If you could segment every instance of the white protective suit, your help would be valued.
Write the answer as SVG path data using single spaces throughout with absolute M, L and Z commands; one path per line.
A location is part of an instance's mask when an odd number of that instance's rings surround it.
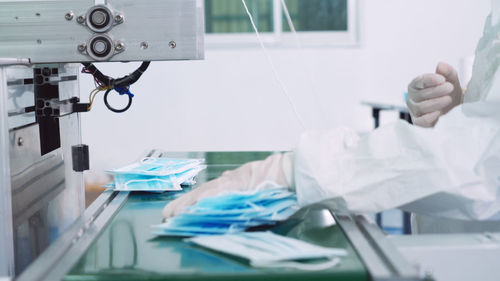
M 401 121 L 381 128 L 362 138 L 348 129 L 307 133 L 302 136 L 295 154 L 295 182 L 300 203 L 309 204 L 330 197 L 342 196 L 352 211 L 360 213 L 373 213 L 397 207 L 420 215 L 412 217 L 413 233 L 432 233 L 500 231 L 500 71 L 497 71 L 500 60 L 500 26 L 496 11 L 500 4 L 500 0 L 493 0 L 493 13 L 487 20 L 483 36 L 477 47 L 472 79 L 465 96 L 465 104 L 456 108 L 441 118 L 433 130 L 410 125 Z

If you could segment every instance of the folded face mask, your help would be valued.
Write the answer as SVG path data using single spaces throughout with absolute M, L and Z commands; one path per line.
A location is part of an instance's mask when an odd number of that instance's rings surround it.
M 266 225 L 273 225 L 286 219 L 297 211 L 298 207 L 295 194 L 282 187 L 263 190 L 256 190 L 249 192 L 228 193 L 213 197 L 200 200 L 197 204 L 187 208 L 186 212 L 182 213 L 175 217 L 168 219 L 165 223 L 152 226 L 152 231 L 154 235 L 177 236 L 214 235 L 226 233 L 232 233 L 241 232 L 251 227 Z
M 209 249 L 249 260 L 251 266 L 258 267 L 288 267 L 303 270 L 324 270 L 337 265 L 340 263 L 340 257 L 348 255 L 344 249 L 330 248 L 315 245 L 299 240 L 275 234 L 271 232 L 250 232 L 243 233 L 209 236 L 200 236 L 184 240 Z
M 181 159 L 159 158 L 143 158 L 140 162 L 129 165 L 122 168 L 113 170 L 108 172 L 114 175 L 114 181 L 112 185 L 114 190 L 123 191 L 151 191 L 155 192 L 166 191 L 177 191 L 182 190 L 181 185 L 191 185 L 197 183 L 194 179 L 200 171 L 207 167 L 200 164 L 205 160 L 201 159 Z
M 162 176 L 171 175 L 175 174 L 179 174 L 189 170 L 202 164 L 205 161 L 202 159 L 186 159 L 164 158 L 143 158 L 140 162 L 131 164 L 121 168 L 109 171 L 112 174 L 132 174 L 139 175 Z
M 152 176 L 125 175 L 124 175 L 116 175 L 114 180 L 115 190 L 120 191 L 142 191 L 146 190 L 151 191 L 175 191 L 182 190 L 179 184 L 174 181 L 171 176 L 156 177 Z
M 162 225 L 152 226 L 152 233 L 156 235 L 165 236 L 183 236 L 206 235 L 219 235 L 229 233 L 235 233 L 239 232 L 244 231 L 246 227 L 240 224 L 234 224 L 230 222 L 215 223 L 199 222 L 194 223 L 194 222 L 170 221 Z M 180 233 L 187 234 L 189 235 L 180 235 Z

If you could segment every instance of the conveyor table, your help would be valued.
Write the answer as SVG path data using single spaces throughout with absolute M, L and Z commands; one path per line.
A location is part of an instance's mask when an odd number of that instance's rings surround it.
M 338 266 L 322 271 L 309 272 L 292 269 L 265 269 L 253 268 L 244 260 L 212 251 L 184 242 L 182 238 L 170 237 L 156 237 L 150 233 L 150 226 L 161 222 L 161 210 L 170 201 L 179 196 L 178 192 L 168 192 L 159 194 L 140 192 L 119 192 L 107 191 L 94 202 L 80 219 L 21 276 L 20 280 L 44 279 L 50 280 L 242 280 L 389 280 L 386 278 L 398 277 L 392 280 L 418 280 L 416 270 L 408 264 L 391 245 L 377 227 L 360 217 L 350 216 L 339 201 L 330 201 L 302 210 L 285 222 L 271 228 L 273 232 L 307 241 L 319 245 L 343 248 L 349 253 Z M 219 176 L 223 171 L 233 169 L 248 161 L 264 159 L 270 152 L 200 152 L 181 154 L 167 154 L 168 157 L 182 157 L 205 158 L 208 168 L 198 176 L 198 185 Z

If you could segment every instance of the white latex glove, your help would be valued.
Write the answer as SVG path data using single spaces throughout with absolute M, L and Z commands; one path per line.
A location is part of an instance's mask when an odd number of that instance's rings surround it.
M 247 163 L 240 167 L 234 170 L 225 172 L 218 178 L 203 184 L 193 190 L 174 200 L 166 205 L 162 212 L 164 218 L 172 217 L 184 211 L 185 208 L 196 203 L 201 199 L 215 196 L 221 193 L 231 191 L 243 191 L 255 189 L 262 183 L 266 181 L 271 181 L 283 187 L 293 187 L 293 153 L 282 153 L 272 155 L 261 161 L 255 161 Z
M 414 124 L 423 127 L 433 127 L 438 122 L 439 117 L 447 113 L 456 106 L 462 103 L 463 99 L 463 91 L 460 84 L 456 70 L 448 64 L 444 63 L 439 63 L 435 74 L 425 74 L 417 77 L 408 85 L 408 95 L 407 104 Z

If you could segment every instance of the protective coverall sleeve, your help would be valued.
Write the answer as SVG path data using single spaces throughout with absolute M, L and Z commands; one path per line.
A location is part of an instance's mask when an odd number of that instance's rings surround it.
M 301 138 L 296 150 L 295 179 L 299 203 L 304 205 L 335 197 L 344 198 L 350 210 L 357 213 L 372 213 L 398 207 L 417 213 L 447 218 L 480 220 L 500 218 L 500 121 L 499 104 L 476 103 L 458 107 L 443 118 L 434 129 L 421 128 L 402 122 L 397 122 L 381 128 L 361 137 L 348 130 L 338 130 L 318 132 L 307 132 Z

